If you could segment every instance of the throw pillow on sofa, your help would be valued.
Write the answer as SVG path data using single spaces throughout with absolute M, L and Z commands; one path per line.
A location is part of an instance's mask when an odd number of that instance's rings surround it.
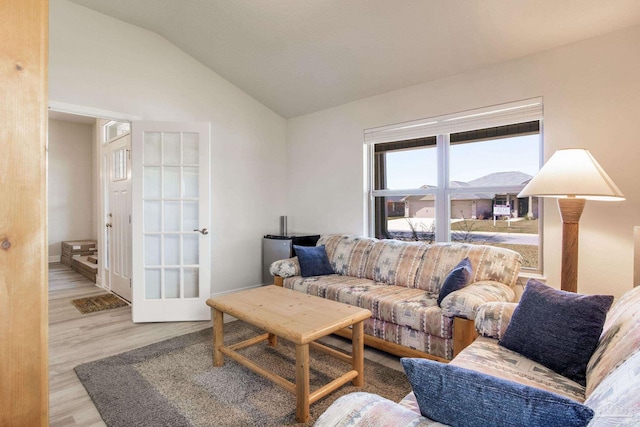
M 312 247 L 293 245 L 300 265 L 301 275 L 303 277 L 307 277 L 334 274 L 334 271 L 331 265 L 326 252 L 325 246 L 323 245 Z
M 499 344 L 528 358 L 533 360 L 582 385 L 586 384 L 586 366 L 595 350 L 605 322 L 607 313 L 613 301 L 613 296 L 597 295 L 583 295 L 555 289 L 533 279 L 530 279 L 502 339 Z
M 435 421 L 456 427 L 467 426 L 496 426 L 559 427 L 586 426 L 595 414 L 592 409 L 563 396 L 533 387 L 495 377 L 475 371 L 426 359 L 402 358 L 401 362 L 411 384 L 422 415 Z
M 442 301 L 447 295 L 464 287 L 469 283 L 472 273 L 472 268 L 471 263 L 468 257 L 466 257 L 455 266 L 449 273 L 445 279 L 441 287 L 437 301 L 437 304 L 440 305 Z

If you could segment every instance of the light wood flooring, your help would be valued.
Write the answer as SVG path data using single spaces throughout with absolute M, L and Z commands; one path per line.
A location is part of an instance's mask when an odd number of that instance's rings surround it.
M 50 427 L 85 426 L 101 426 L 105 425 L 87 393 L 72 369 L 77 365 L 127 351 L 169 338 L 209 327 L 211 322 L 183 322 L 134 324 L 131 320 L 131 310 L 129 306 L 87 314 L 82 314 L 71 304 L 71 300 L 107 292 L 70 268 L 59 263 L 50 263 L 49 268 L 49 337 Z M 365 359 L 376 361 L 398 370 L 402 370 L 398 358 L 368 347 L 365 351 Z M 321 340 L 350 351 L 350 343 L 339 337 L 330 336 Z
M 77 365 L 127 351 L 169 338 L 209 327 L 211 322 L 186 322 L 134 324 L 131 320 L 131 308 L 127 306 L 94 313 L 82 314 L 71 304 L 71 300 L 107 292 L 65 265 L 53 262 L 49 267 L 49 333 L 50 427 L 73 426 L 105 426 L 98 412 L 73 370 Z

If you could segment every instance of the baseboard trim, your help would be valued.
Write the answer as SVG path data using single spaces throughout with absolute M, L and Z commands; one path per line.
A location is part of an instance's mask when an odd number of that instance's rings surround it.
M 210 297 L 214 297 L 219 296 L 230 294 L 242 291 L 261 287 L 262 285 L 258 284 L 260 285 L 256 285 L 244 287 L 226 291 L 214 293 L 210 293 Z
M 56 255 L 58 256 L 49 256 L 48 262 L 51 263 L 57 263 L 61 262 L 61 255 Z

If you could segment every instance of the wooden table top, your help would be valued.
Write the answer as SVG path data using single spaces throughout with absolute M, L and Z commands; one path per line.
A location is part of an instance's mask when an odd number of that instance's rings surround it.
M 207 300 L 207 305 L 297 344 L 305 344 L 370 317 L 372 313 L 368 310 L 273 285 L 270 285 L 212 298 Z

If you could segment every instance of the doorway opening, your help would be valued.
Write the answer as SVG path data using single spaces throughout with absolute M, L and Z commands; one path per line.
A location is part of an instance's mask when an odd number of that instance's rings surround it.
M 202 320 L 209 319 L 211 314 L 205 302 L 210 293 L 210 250 L 209 221 L 211 213 L 210 198 L 210 123 L 145 122 L 136 117 L 127 117 L 110 112 L 60 103 L 50 102 L 50 110 L 78 116 L 93 117 L 93 174 L 91 180 L 94 193 L 91 235 L 96 238 L 98 253 L 98 270 L 96 274 L 96 284 L 130 302 L 132 307 L 132 319 L 134 323 Z
M 130 121 L 95 115 L 76 114 L 51 108 L 49 112 L 49 183 L 48 187 L 49 205 L 49 262 L 61 262 L 79 272 L 105 290 L 131 302 L 131 175 L 130 158 L 131 150 Z

